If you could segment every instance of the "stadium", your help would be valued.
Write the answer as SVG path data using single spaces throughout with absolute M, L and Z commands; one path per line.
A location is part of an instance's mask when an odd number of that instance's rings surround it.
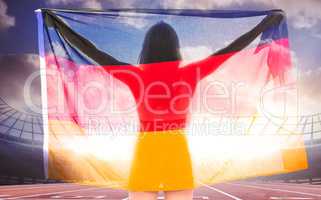
M 1 165 L 0 167 L 1 177 L 0 181 L 1 185 L 14 185 L 0 187 L 0 197 L 3 199 L 102 199 L 126 199 L 127 195 L 125 191 L 77 185 L 65 183 L 61 181 L 44 179 L 43 174 L 43 152 L 42 148 L 43 140 L 42 115 L 38 114 L 32 114 L 16 110 L 1 99 L 0 109 L 1 117 L 0 133 L 1 139 L 0 151 Z M 283 196 L 292 197 L 291 199 L 317 199 L 321 198 L 320 190 L 318 186 L 321 182 L 321 114 L 315 114 L 307 116 L 301 116 L 300 121 L 300 127 L 306 138 L 306 145 L 309 162 L 309 169 L 302 171 L 288 174 L 264 177 L 260 177 L 245 181 L 232 183 L 220 184 L 212 186 L 204 186 L 196 191 L 194 199 L 231 199 L 240 200 L 240 197 L 249 193 L 253 197 L 258 196 L 258 199 L 267 199 L 263 194 L 270 195 L 272 199 L 277 199 Z M 25 184 L 21 186 L 16 186 L 20 184 Z

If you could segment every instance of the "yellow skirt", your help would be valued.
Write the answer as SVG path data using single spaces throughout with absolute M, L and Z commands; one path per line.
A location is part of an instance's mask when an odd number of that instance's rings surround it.
M 179 190 L 194 189 L 194 183 L 192 169 L 192 165 L 187 140 L 183 130 L 171 130 L 169 131 L 145 132 L 141 132 L 139 136 L 136 144 L 134 156 L 131 167 L 128 188 L 129 191 L 160 191 Z

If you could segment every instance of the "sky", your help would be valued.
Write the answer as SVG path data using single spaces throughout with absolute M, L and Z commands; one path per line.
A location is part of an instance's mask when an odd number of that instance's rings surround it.
M 23 87 L 23 83 L 31 73 L 36 72 L 39 66 L 38 59 L 37 26 L 36 17 L 34 11 L 39 8 L 62 8 L 91 9 L 102 10 L 110 8 L 188 8 L 230 10 L 262 10 L 278 8 L 283 9 L 286 13 L 288 18 L 289 36 L 292 53 L 292 58 L 296 66 L 300 71 L 304 98 L 307 98 L 307 105 L 311 110 L 315 111 L 316 106 L 321 99 L 321 58 L 320 54 L 321 50 L 321 0 L 315 0 L 296 1 L 292 0 L 204 0 L 198 2 L 193 0 L 180 0 L 176 1 L 168 0 L 159 1 L 155 0 L 89 0 L 18 0 L 0 0 L 0 75 L 1 85 L 5 85 L 8 87 L 0 87 L 0 97 L 6 99 L 14 104 L 15 100 L 21 98 Z M 34 88 L 35 97 L 40 96 L 37 88 L 40 85 L 35 83 Z

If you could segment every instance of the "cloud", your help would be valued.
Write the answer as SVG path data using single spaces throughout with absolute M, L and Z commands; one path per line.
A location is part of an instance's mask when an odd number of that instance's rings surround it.
M 96 0 L 92 0 L 88 1 L 89 0 L 85 1 L 82 1 L 82 7 L 87 8 L 99 9 L 97 10 L 102 9 L 102 5 L 101 2 L 100 2 Z
M 183 65 L 184 66 L 185 64 L 200 60 L 205 58 L 211 54 L 213 53 L 212 49 L 206 46 L 187 46 L 187 47 L 180 48 L 183 60 L 182 66 Z
M 4 30 L 9 28 L 15 25 L 15 18 L 11 16 L 10 17 L 7 13 L 7 8 L 8 8 L 6 3 L 2 0 L 0 0 L 0 30 Z
M 317 0 L 296 1 L 294 2 L 290 0 L 282 0 L 278 1 L 274 0 L 273 3 L 274 6 L 277 7 L 284 9 L 291 21 L 293 26 L 296 28 L 310 28 L 316 25 L 321 22 L 321 1 Z
M 321 101 L 321 78 L 320 80 L 321 74 L 321 65 L 320 67 L 308 68 L 302 66 L 305 66 L 304 61 L 298 57 L 297 52 L 293 51 L 291 51 L 292 64 L 295 70 L 292 72 L 294 72 L 294 76 L 298 77 L 297 85 L 299 90 L 298 91 L 298 95 L 300 111 L 302 115 L 306 115 L 318 113 L 321 113 L 321 107 L 319 106 Z
M 300 84 L 299 97 L 301 102 L 302 114 L 309 114 L 319 112 L 321 112 L 320 102 L 321 100 L 321 86 L 320 88 L 321 82 L 321 78 L 320 80 L 321 74 L 321 67 L 319 67 L 312 70 L 302 71 L 300 73 L 300 77 L 299 86 Z
M 55 6 L 59 5 L 66 6 L 73 5 L 77 5 L 77 7 L 84 8 L 95 9 L 99 10 L 103 8 L 102 3 L 102 1 L 96 0 L 72 0 L 74 1 L 66 0 L 49 0 L 45 2 L 49 5 Z
M 168 0 L 164 0 L 161 5 L 162 5 L 163 8 L 180 8 L 193 9 L 191 8 L 198 9 L 215 9 L 227 7 L 233 5 L 241 5 L 246 2 L 243 0 L 226 0 L 222 1 L 218 0 L 207 0 L 199 1 L 196 3 L 192 0 L 180 0 L 174 1 Z M 251 1 L 253 0 L 249 0 Z
M 135 17 L 132 13 L 120 12 L 118 18 L 117 16 L 118 21 L 124 23 L 125 25 L 133 27 L 139 29 L 146 27 L 149 23 L 150 22 L 142 17 Z
M 298 29 L 303 28 L 309 28 L 314 26 L 321 22 L 321 0 L 307 0 L 303 1 L 283 0 L 227 0 L 223 1 L 219 0 L 208 0 L 200 1 L 196 3 L 192 0 L 179 0 L 175 1 L 169 0 L 164 0 L 162 4 L 163 8 L 187 8 L 210 9 L 222 9 L 227 8 L 240 7 L 249 5 L 253 4 L 268 9 L 275 8 L 279 8 L 284 10 L 287 14 L 293 26 Z
M 30 107 L 24 94 L 24 88 L 27 84 L 27 80 L 31 77 L 33 73 L 39 73 L 39 60 L 38 55 L 34 54 L 19 54 L 17 55 L 12 55 L 0 56 L 0 85 L 3 87 L 0 87 L 0 97 L 7 103 L 11 106 L 18 110 L 29 111 Z M 30 92 L 31 96 L 31 102 L 36 105 L 41 105 L 40 80 L 39 75 L 32 83 L 30 88 L 28 88 L 28 92 Z
M 67 57 L 66 53 L 66 49 L 63 48 L 62 44 L 61 44 L 58 42 L 53 42 L 52 44 L 55 55 L 63 57 Z

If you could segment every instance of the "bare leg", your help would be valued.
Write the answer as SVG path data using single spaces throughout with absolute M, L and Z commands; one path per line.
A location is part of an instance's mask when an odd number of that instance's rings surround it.
M 168 200 L 192 200 L 193 198 L 193 190 L 178 190 L 176 191 L 165 191 L 165 199 Z
M 158 192 L 129 192 L 129 200 L 157 200 Z

